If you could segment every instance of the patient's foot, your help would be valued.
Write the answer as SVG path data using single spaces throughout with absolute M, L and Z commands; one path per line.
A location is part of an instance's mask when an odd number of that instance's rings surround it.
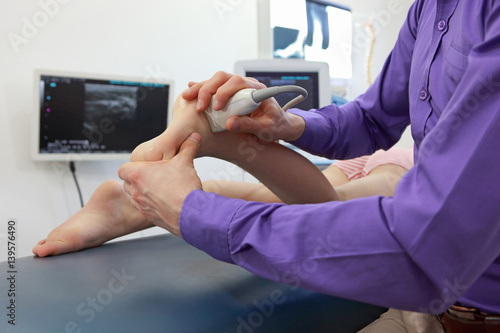
M 133 206 L 129 197 L 124 191 L 121 183 L 114 181 L 107 181 L 98 187 L 91 197 L 88 203 L 79 211 L 58 227 L 51 232 L 46 239 L 39 242 L 32 250 L 34 254 L 40 257 L 63 254 L 101 245 L 107 241 L 152 226 L 150 222 L 146 221 L 142 214 Z
M 212 149 L 217 146 L 214 135 L 211 131 L 205 116 L 203 113 L 196 110 L 196 100 L 187 101 L 180 96 L 176 100 L 173 109 L 173 118 L 167 129 L 160 135 L 148 141 L 141 144 L 133 150 L 131 157 L 131 162 L 146 161 L 155 161 L 171 159 L 176 153 L 183 142 L 194 132 L 199 133 L 202 137 L 202 143 L 198 152 L 198 156 L 204 156 L 210 154 Z M 217 136 L 221 141 L 224 136 L 219 134 Z

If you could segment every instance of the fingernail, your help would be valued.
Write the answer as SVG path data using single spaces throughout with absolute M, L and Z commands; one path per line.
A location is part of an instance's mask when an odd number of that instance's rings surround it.
M 214 101 L 212 105 L 212 108 L 215 110 L 220 110 L 221 107 L 219 102 L 218 101 Z
M 200 100 L 198 100 L 196 108 L 197 110 L 201 111 L 201 110 L 203 106 L 203 102 Z
M 192 133 L 188 138 L 188 139 L 196 142 L 198 146 L 200 145 L 201 141 L 201 136 L 197 133 Z
M 238 130 L 239 124 L 239 120 L 237 119 L 233 119 L 233 124 L 232 122 L 231 130 Z

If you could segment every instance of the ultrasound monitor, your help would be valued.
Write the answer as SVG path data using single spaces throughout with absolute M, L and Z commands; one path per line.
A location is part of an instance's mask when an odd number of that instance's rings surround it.
M 35 72 L 36 113 L 33 131 L 33 160 L 52 161 L 129 159 L 131 152 L 141 143 L 156 137 L 166 129 L 169 119 L 169 110 L 173 107 L 173 81 L 152 82 L 144 79 L 107 75 L 89 75 L 66 72 L 39 70 Z
M 235 73 L 244 76 L 254 78 L 269 87 L 284 85 L 297 85 L 302 87 L 308 91 L 308 98 L 293 107 L 305 110 L 316 109 L 331 104 L 331 98 L 329 68 L 328 63 L 307 61 L 300 59 L 256 59 L 252 60 L 239 61 L 235 65 Z M 295 97 L 294 94 L 281 94 L 275 97 L 275 98 L 282 107 L 289 101 Z

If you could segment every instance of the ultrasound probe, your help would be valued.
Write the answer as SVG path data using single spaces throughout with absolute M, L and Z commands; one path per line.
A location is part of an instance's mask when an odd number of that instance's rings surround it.
M 270 98 L 282 93 L 297 93 L 299 95 L 287 103 L 283 108 L 284 112 L 306 98 L 308 94 L 304 88 L 292 85 L 285 85 L 266 88 L 258 90 L 249 88 L 240 90 L 231 97 L 229 99 L 224 107 L 220 110 L 213 110 L 212 104 L 213 102 L 213 96 L 211 103 L 204 112 L 213 133 L 226 131 L 227 129 L 225 125 L 226 120 L 232 116 L 243 116 L 251 113 L 266 99 Z

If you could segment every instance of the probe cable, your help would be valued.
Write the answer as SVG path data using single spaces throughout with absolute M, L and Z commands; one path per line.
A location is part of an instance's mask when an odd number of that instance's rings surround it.
M 254 91 L 252 94 L 252 97 L 257 104 L 268 98 L 273 97 L 279 94 L 284 93 L 298 93 L 299 95 L 287 103 L 282 109 L 286 111 L 290 108 L 303 100 L 307 98 L 308 94 L 307 90 L 301 87 L 292 85 L 286 85 L 282 86 L 276 86 Z
M 70 169 L 73 176 L 74 181 L 79 195 L 80 202 L 82 209 L 84 206 L 84 204 L 80 187 L 76 176 L 75 169 L 76 169 L 75 166 L 74 161 L 70 161 L 69 164 Z

